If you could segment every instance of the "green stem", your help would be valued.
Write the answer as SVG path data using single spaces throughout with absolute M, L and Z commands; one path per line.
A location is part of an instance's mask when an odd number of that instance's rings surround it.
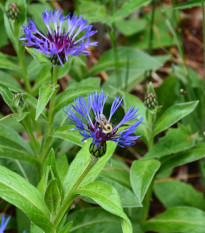
M 141 222 L 142 226 L 146 221 L 149 213 L 150 202 L 152 197 L 152 192 L 154 181 L 154 179 L 153 179 L 148 189 L 147 193 L 143 202 L 143 210 L 142 215 Z
M 204 73 L 203 81 L 202 93 L 201 102 L 201 125 L 200 129 L 201 127 L 201 133 L 204 140 L 205 138 L 204 132 L 205 130 L 205 110 L 204 106 L 205 102 L 205 75 Z M 202 6 L 203 22 L 203 43 L 205 47 L 205 20 L 204 0 L 201 0 Z M 205 73 L 205 48 L 204 49 L 204 71 Z
M 51 97 L 49 105 L 48 118 L 48 125 L 46 129 L 46 131 L 44 137 L 42 152 L 41 159 L 41 160 L 43 163 L 46 158 L 47 154 L 50 149 L 50 141 L 52 140 L 49 136 L 52 130 L 54 117 L 54 107 L 55 99 L 58 89 L 55 89 L 55 90 L 52 96 Z M 53 66 L 52 73 L 52 84 L 55 85 L 56 85 L 58 76 L 59 68 L 58 66 Z
M 23 47 L 18 41 L 18 56 L 20 67 L 24 81 L 25 87 L 28 93 L 31 94 L 31 88 L 30 83 L 28 79 L 27 71 L 24 58 L 24 48 L 21 47 Z
M 156 4 L 156 0 L 153 0 L 152 3 L 152 11 L 150 27 L 149 40 L 148 48 L 148 52 L 151 56 L 153 44 L 153 30 L 154 24 L 155 14 Z M 147 81 L 152 81 L 152 76 L 151 74 L 152 70 L 150 70 L 146 75 L 146 81 L 145 83 L 149 82 Z
M 66 212 L 70 206 L 73 202 L 76 197 L 73 193 L 79 186 L 80 184 L 91 169 L 95 164 L 97 162 L 97 158 L 93 156 L 92 155 L 89 163 L 82 173 L 81 175 L 73 186 L 69 192 L 66 196 L 55 218 L 54 223 L 53 225 L 57 227 L 61 221 Z

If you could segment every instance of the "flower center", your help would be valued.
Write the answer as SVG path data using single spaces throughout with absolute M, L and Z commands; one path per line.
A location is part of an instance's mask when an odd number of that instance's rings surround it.
M 47 36 L 50 42 L 53 42 L 58 50 L 62 49 L 62 48 L 66 47 L 67 50 L 68 46 L 70 47 L 68 48 L 72 48 L 74 44 L 72 41 L 72 36 L 70 39 L 68 36 L 65 32 L 65 30 L 61 33 L 58 27 L 58 31 L 54 30 L 52 34 L 50 33 L 48 33 L 48 36 Z

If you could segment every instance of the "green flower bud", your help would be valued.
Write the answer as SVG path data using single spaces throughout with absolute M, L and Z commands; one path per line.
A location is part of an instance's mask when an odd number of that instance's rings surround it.
M 6 13 L 8 18 L 14 20 L 18 20 L 20 15 L 20 11 L 18 5 L 14 2 L 10 4 L 9 7 L 9 8 Z
M 154 93 L 148 93 L 145 99 L 144 103 L 147 108 L 151 110 L 154 109 L 156 109 L 158 105 L 158 102 L 156 97 Z
M 100 157 L 102 157 L 106 152 L 106 142 L 100 142 L 99 145 L 92 143 L 91 144 L 89 150 L 91 155 L 97 158 Z
M 59 65 L 60 67 L 61 64 L 57 55 L 54 55 L 50 57 L 50 60 L 53 65 Z M 60 58 L 63 64 L 66 62 L 65 57 L 64 56 L 60 56 Z
M 24 94 L 18 92 L 13 96 L 13 100 L 12 105 L 19 111 L 17 112 L 22 112 L 22 111 L 24 108 L 25 107 Z

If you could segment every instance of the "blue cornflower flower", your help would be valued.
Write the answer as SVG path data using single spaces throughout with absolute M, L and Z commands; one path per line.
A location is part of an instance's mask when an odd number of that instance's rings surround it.
M 114 100 L 111 107 L 110 114 L 108 118 L 103 114 L 104 106 L 108 96 L 103 94 L 103 90 L 98 96 L 97 91 L 96 92 L 87 96 L 87 104 L 84 98 L 80 96 L 76 98 L 72 106 L 72 110 L 70 105 L 64 111 L 67 115 L 68 118 L 76 124 L 76 128 L 71 130 L 78 130 L 83 137 L 82 141 L 92 138 L 92 142 L 91 147 L 95 148 L 99 152 L 100 148 L 104 147 L 103 154 L 105 153 L 106 147 L 106 141 L 112 141 L 117 142 L 119 146 L 123 147 L 126 145 L 130 146 L 135 144 L 136 139 L 141 136 L 132 135 L 135 133 L 137 127 L 143 120 L 142 116 L 139 120 L 136 119 L 139 114 L 138 109 L 133 106 L 127 111 L 121 121 L 115 127 L 111 120 L 113 115 L 119 107 L 123 102 L 123 98 L 117 97 Z M 121 131 L 118 131 L 119 128 L 129 121 L 135 119 L 137 120 L 133 125 L 127 127 Z M 95 118 L 93 122 L 90 116 L 90 106 L 93 111 L 95 116 Z M 84 118 L 87 122 L 87 124 L 83 123 L 83 119 L 76 116 L 73 110 Z
M 6 228 L 9 221 L 11 217 L 9 216 L 6 220 L 5 222 L 5 216 L 6 215 L 2 214 L 1 221 L 0 229 L 0 233 L 4 233 L 4 231 Z
M 62 13 L 60 14 L 61 9 L 57 11 L 56 10 L 48 12 L 49 11 L 45 10 L 42 15 L 44 23 L 48 29 L 46 34 L 41 33 L 37 28 L 33 18 L 33 21 L 29 19 L 28 25 L 24 27 L 22 31 L 26 36 L 20 39 L 24 46 L 33 47 L 37 51 L 44 53 L 50 57 L 52 61 L 59 61 L 62 66 L 64 66 L 64 62 L 69 60 L 68 59 L 67 55 L 72 55 L 76 56 L 83 55 L 88 55 L 90 52 L 86 50 L 89 46 L 97 46 L 97 42 L 91 42 L 90 37 L 98 32 L 92 29 L 93 25 L 87 25 L 87 20 L 83 19 L 81 15 L 80 16 L 76 15 L 70 16 L 70 12 L 65 18 Z M 81 37 L 77 39 L 77 38 L 81 32 Z M 51 24 L 53 25 L 51 28 Z

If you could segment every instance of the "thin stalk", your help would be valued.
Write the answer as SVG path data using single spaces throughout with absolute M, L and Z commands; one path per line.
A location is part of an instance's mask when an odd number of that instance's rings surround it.
M 20 67 L 24 81 L 24 84 L 26 89 L 29 94 L 31 94 L 31 88 L 27 73 L 27 71 L 24 58 L 24 49 L 23 49 L 21 44 L 18 41 L 18 56 Z
M 143 202 L 143 210 L 142 215 L 141 222 L 142 226 L 146 221 L 149 213 L 150 204 L 152 196 L 153 185 L 154 183 L 154 179 L 153 179 L 148 189 L 147 193 Z
M 205 126 L 205 110 L 204 106 L 205 102 L 205 75 L 204 73 L 203 81 L 202 93 L 201 102 L 201 128 L 200 126 L 201 130 L 201 133 L 204 140 L 205 140 L 205 134 L 204 136 Z M 203 22 L 203 43 L 205 47 L 205 20 L 204 0 L 201 0 L 202 6 Z M 204 49 L 204 71 L 205 73 L 205 48 Z
M 155 17 L 156 1 L 157 0 L 153 0 L 152 3 L 152 12 L 150 26 L 149 39 L 148 48 L 148 52 L 151 56 L 153 44 L 153 30 Z M 150 70 L 149 72 L 148 70 L 148 74 L 146 71 L 146 76 L 145 85 L 148 81 L 152 81 L 152 77 L 151 74 L 152 70 Z
M 73 195 L 73 192 L 78 188 L 80 184 L 88 173 L 90 171 L 97 161 L 97 159 L 93 156 L 92 155 L 89 163 L 81 175 L 76 182 L 72 188 L 66 196 L 55 218 L 53 226 L 58 226 L 66 212 L 74 200 L 75 199 L 75 195 Z
M 116 78 L 116 87 L 119 88 L 120 88 L 120 87 L 119 83 L 121 84 L 122 83 L 120 71 L 118 65 L 118 61 L 119 61 L 118 57 L 117 46 L 117 32 L 116 28 L 115 23 L 112 23 L 112 31 L 111 33 L 108 31 L 109 34 L 111 39 L 113 51 L 114 51 L 115 68 Z M 114 15 L 116 11 L 116 0 L 112 0 L 111 2 L 110 0 L 110 11 L 112 15 Z M 118 81 L 119 78 L 119 82 Z
M 51 97 L 49 105 L 48 118 L 48 125 L 46 129 L 45 135 L 44 136 L 42 152 L 41 159 L 41 160 L 43 163 L 46 158 L 47 154 L 50 148 L 50 141 L 52 140 L 49 136 L 52 130 L 54 117 L 54 108 L 55 98 L 57 93 L 57 89 L 56 88 L 52 96 Z M 56 85 L 58 76 L 59 68 L 58 66 L 53 66 L 52 71 L 52 84 L 55 85 Z

